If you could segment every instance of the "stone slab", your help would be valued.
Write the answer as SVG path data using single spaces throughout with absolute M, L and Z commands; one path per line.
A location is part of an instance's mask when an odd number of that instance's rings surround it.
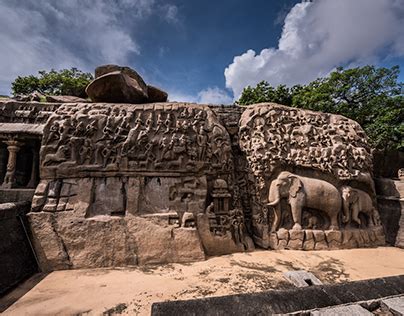
M 311 312 L 310 315 L 315 316 L 325 316 L 346 315 L 353 315 L 362 316 L 373 315 L 373 314 L 359 305 L 349 305 L 345 306 L 340 306 L 322 309 L 320 310 Z
M 317 309 L 344 304 L 350 304 L 362 301 L 367 301 L 397 295 L 404 293 L 404 275 L 375 279 L 358 281 L 340 284 L 314 286 L 289 290 L 275 291 L 270 291 L 258 293 L 253 293 L 189 300 L 162 302 L 152 304 L 151 316 L 190 315 L 258 315 L 281 314 Z
M 296 271 L 290 271 L 286 272 L 283 274 L 286 279 L 290 282 L 297 287 L 306 287 L 314 285 L 322 285 L 322 282 L 315 276 L 311 273 L 303 270 L 300 270 Z
M 389 311 L 395 315 L 404 315 L 404 296 L 399 296 L 401 297 L 398 297 L 382 300 L 381 305 Z

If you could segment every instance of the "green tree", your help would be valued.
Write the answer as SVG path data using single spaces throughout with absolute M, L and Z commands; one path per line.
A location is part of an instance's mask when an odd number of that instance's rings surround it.
M 398 81 L 399 67 L 395 66 L 391 68 L 378 68 L 373 65 L 349 69 L 339 68 L 325 78 L 319 78 L 306 85 L 299 85 L 288 88 L 282 85 L 275 88 L 263 81 L 254 88 L 248 87 L 244 89 L 242 95 L 237 103 L 242 105 L 260 102 L 275 102 L 295 107 L 331 113 L 340 114 L 357 121 L 367 133 L 373 146 L 379 149 L 399 149 L 404 150 L 404 110 L 403 83 Z M 286 94 L 280 97 L 280 91 Z M 286 102 L 279 102 L 282 98 Z M 276 95 L 273 91 L 279 91 Z
M 46 95 L 69 95 L 81 97 L 86 97 L 85 88 L 93 78 L 92 74 L 83 72 L 75 68 L 65 69 L 58 71 L 52 69 L 51 71 L 39 71 L 39 76 L 18 76 L 12 84 L 12 91 L 14 95 L 21 94 L 29 94 L 35 91 L 38 91 Z
M 287 105 L 291 105 L 292 101 L 291 93 L 291 89 L 290 89 L 284 85 L 280 85 L 275 88 L 270 85 L 265 81 L 261 81 L 254 89 L 250 85 L 244 89 L 242 94 L 240 98 L 236 103 L 240 105 L 246 105 L 259 103 L 266 102 L 273 102 L 282 104 Z

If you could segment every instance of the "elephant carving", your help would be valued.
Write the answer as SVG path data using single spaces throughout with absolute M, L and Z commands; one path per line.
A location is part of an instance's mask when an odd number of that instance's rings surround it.
M 349 186 L 343 186 L 341 189 L 342 198 L 343 200 L 343 222 L 346 223 L 353 221 L 360 225 L 361 225 L 361 221 L 359 217 L 359 213 L 365 213 L 369 219 L 369 226 L 379 225 L 380 221 L 378 213 L 369 194 L 361 190 L 353 188 Z
M 331 184 L 325 181 L 301 176 L 284 171 L 280 173 L 276 179 L 272 181 L 269 190 L 267 206 L 273 207 L 275 216 L 271 231 L 275 231 L 279 228 L 281 217 L 281 200 L 286 198 L 290 206 L 294 225 L 292 229 L 300 230 L 302 222 L 302 212 L 304 207 L 306 207 L 324 212 L 330 219 L 330 229 L 334 230 L 339 228 L 338 221 L 338 215 L 341 210 L 342 202 L 341 196 L 337 188 Z

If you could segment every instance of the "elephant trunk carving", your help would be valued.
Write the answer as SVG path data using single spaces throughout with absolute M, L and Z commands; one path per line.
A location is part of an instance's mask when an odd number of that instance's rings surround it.
M 281 218 L 280 203 L 281 198 L 280 196 L 280 192 L 276 189 L 277 185 L 277 181 L 275 179 L 271 184 L 271 185 L 268 196 L 268 201 L 267 206 L 272 207 L 274 211 L 274 218 L 273 223 L 271 228 L 271 232 L 274 232 L 278 227 L 280 223 Z

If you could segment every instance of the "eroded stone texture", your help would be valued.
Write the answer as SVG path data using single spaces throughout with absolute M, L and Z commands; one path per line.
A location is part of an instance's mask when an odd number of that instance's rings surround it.
M 95 73 L 95 79 L 86 87 L 86 92 L 94 102 L 128 103 L 143 103 L 166 102 L 168 97 L 168 94 L 160 89 L 146 84 L 141 76 L 134 70 L 128 67 L 124 67 L 116 65 L 104 65 L 96 68 Z M 70 101 L 74 103 L 78 101 Z
M 184 262 L 205 259 L 205 254 L 220 254 L 254 249 L 254 244 L 248 235 L 240 199 L 235 199 L 234 164 L 229 134 L 210 108 L 202 105 L 161 103 L 149 105 L 81 104 L 63 104 L 46 124 L 40 155 L 42 179 L 35 192 L 30 215 L 37 248 L 41 250 L 41 259 L 49 269 L 107 266 L 121 266 L 137 264 L 176 262 Z M 46 223 L 46 230 L 52 230 L 51 241 L 44 240 L 43 227 Z
M 66 104 L 60 106 L 45 124 L 40 156 L 41 180 L 35 192 L 30 216 L 36 245 L 43 264 L 47 269 L 127 265 L 202 260 L 206 256 L 253 250 L 256 246 L 274 249 L 318 250 L 376 246 L 384 244 L 384 236 L 376 205 L 373 184 L 370 173 L 372 161 L 364 132 L 356 123 L 341 116 L 294 109 L 274 104 L 251 105 L 245 111 L 241 109 L 178 103 L 128 104 Z M 108 67 L 97 74 L 97 79 L 117 69 Z
M 253 231 L 254 241 L 262 247 L 266 247 L 270 244 L 277 244 L 276 248 L 305 249 L 334 249 L 342 247 L 364 247 L 381 243 L 382 237 L 376 236 L 374 230 L 378 232 L 381 224 L 376 202 L 374 186 L 371 175 L 372 165 L 372 158 L 366 135 L 359 124 L 342 116 L 285 107 L 276 104 L 256 104 L 248 107 L 242 114 L 239 129 L 239 141 L 241 149 L 245 153 L 251 178 Z M 343 239 L 344 230 L 351 231 L 355 238 Z M 304 239 L 303 229 L 314 231 Z M 277 232 L 278 243 L 274 242 L 272 232 Z M 285 238 L 285 230 L 289 230 L 289 237 Z M 350 244 L 345 246 L 344 241 Z

